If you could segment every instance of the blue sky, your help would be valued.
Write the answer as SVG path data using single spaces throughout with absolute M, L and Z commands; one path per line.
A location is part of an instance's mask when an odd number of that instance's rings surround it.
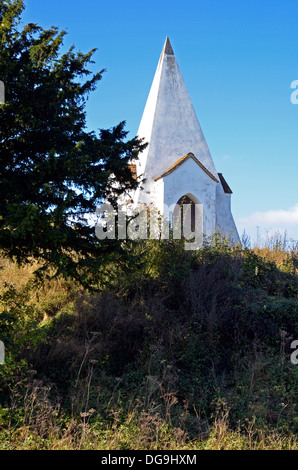
M 103 0 L 53 0 L 49 1 L 27 0 L 23 22 L 36 22 L 45 27 L 55 25 L 69 32 L 64 42 L 67 48 L 73 44 L 84 53 L 96 47 L 94 70 L 107 69 L 98 88 L 90 97 L 87 108 L 89 129 L 108 128 L 125 119 L 130 138 L 136 135 L 165 38 L 169 36 L 180 68 L 218 171 L 223 173 L 233 191 L 232 209 L 240 235 L 245 229 L 254 241 L 258 232 L 262 235 L 276 231 L 287 231 L 289 238 L 298 239 L 298 106 L 291 103 L 291 82 L 298 79 L 298 0 L 184 0 L 135 1 Z

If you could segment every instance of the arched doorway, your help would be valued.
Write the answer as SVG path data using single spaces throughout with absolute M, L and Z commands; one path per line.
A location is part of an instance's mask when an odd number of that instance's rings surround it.
M 184 194 L 177 202 L 173 214 L 172 224 L 173 230 L 173 237 L 176 239 L 184 238 L 190 240 L 195 237 L 195 233 L 202 230 L 202 206 L 196 198 L 189 194 Z

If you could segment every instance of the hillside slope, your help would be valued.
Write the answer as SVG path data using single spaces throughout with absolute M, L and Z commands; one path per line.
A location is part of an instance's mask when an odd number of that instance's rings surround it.
M 6 345 L 6 364 L 0 367 L 0 422 L 1 448 L 91 448 L 104 449 L 239 448 L 297 448 L 298 416 L 297 400 L 298 384 L 298 366 L 291 362 L 292 342 L 298 338 L 298 283 L 296 255 L 280 250 L 240 250 L 218 241 L 194 253 L 185 252 L 181 242 L 133 242 L 127 246 L 127 259 L 111 265 L 103 277 L 103 284 L 97 294 L 87 292 L 71 281 L 51 280 L 43 287 L 33 283 L 34 265 L 21 269 L 7 260 L 2 260 L 1 290 L 0 338 Z

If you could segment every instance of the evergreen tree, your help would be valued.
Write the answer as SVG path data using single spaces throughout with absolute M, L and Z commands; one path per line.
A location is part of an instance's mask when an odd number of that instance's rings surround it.
M 0 106 L 0 247 L 3 253 L 21 263 L 32 258 L 43 260 L 45 266 L 53 266 L 58 274 L 69 275 L 88 285 L 93 267 L 99 267 L 107 253 L 120 248 L 116 241 L 106 244 L 96 239 L 94 228 L 86 223 L 86 214 L 94 213 L 99 203 L 105 198 L 115 203 L 118 196 L 128 189 L 134 189 L 138 183 L 133 177 L 127 162 L 135 158 L 144 147 L 143 142 L 137 138 L 127 141 L 124 121 L 110 130 L 101 130 L 98 134 L 86 131 L 86 101 L 89 93 L 93 91 L 102 76 L 103 70 L 93 75 L 88 68 L 92 61 L 95 49 L 87 53 L 75 52 L 73 47 L 64 55 L 60 51 L 66 33 L 55 27 L 46 30 L 35 24 L 21 25 L 21 17 L 24 7 L 23 0 L 0 0 L 0 79 L 5 85 L 5 104 Z M 117 181 L 117 189 L 112 192 Z

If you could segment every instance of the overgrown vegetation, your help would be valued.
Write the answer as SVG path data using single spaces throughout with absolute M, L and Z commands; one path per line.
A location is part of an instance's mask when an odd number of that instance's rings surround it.
M 128 255 L 109 266 L 99 293 L 92 294 L 73 282 L 61 278 L 41 287 L 33 283 L 32 274 L 36 266 L 20 268 L 5 259 L 1 261 L 1 291 L 0 338 L 6 344 L 6 364 L 0 367 L 0 448 L 56 449 L 297 449 L 298 416 L 297 401 L 298 366 L 291 363 L 291 342 L 298 338 L 298 303 L 297 250 L 285 250 L 279 246 L 263 249 L 236 248 L 216 237 L 197 252 L 186 252 L 182 242 L 162 241 L 125 242 L 124 248 Z
M 102 76 L 102 71 L 93 75 L 90 70 L 95 49 L 85 54 L 72 49 L 61 55 L 64 33 L 54 26 L 47 30 L 35 24 L 22 25 L 23 0 L 0 0 L 0 78 L 5 84 L 5 104 L 1 105 L 0 166 L 0 339 L 5 345 L 5 364 L 0 366 L 0 449 L 297 449 L 297 368 L 290 360 L 292 340 L 298 339 L 297 268 L 297 248 L 289 251 L 280 237 L 271 246 L 255 249 L 234 247 L 217 235 L 196 252 L 186 252 L 182 241 L 99 241 L 87 218 L 104 199 L 116 204 L 119 196 L 139 185 L 127 164 L 136 159 L 146 144 L 137 138 L 128 141 L 123 121 L 112 129 L 93 132 L 86 131 L 86 100 Z M 8 259 L 28 264 L 21 267 Z

